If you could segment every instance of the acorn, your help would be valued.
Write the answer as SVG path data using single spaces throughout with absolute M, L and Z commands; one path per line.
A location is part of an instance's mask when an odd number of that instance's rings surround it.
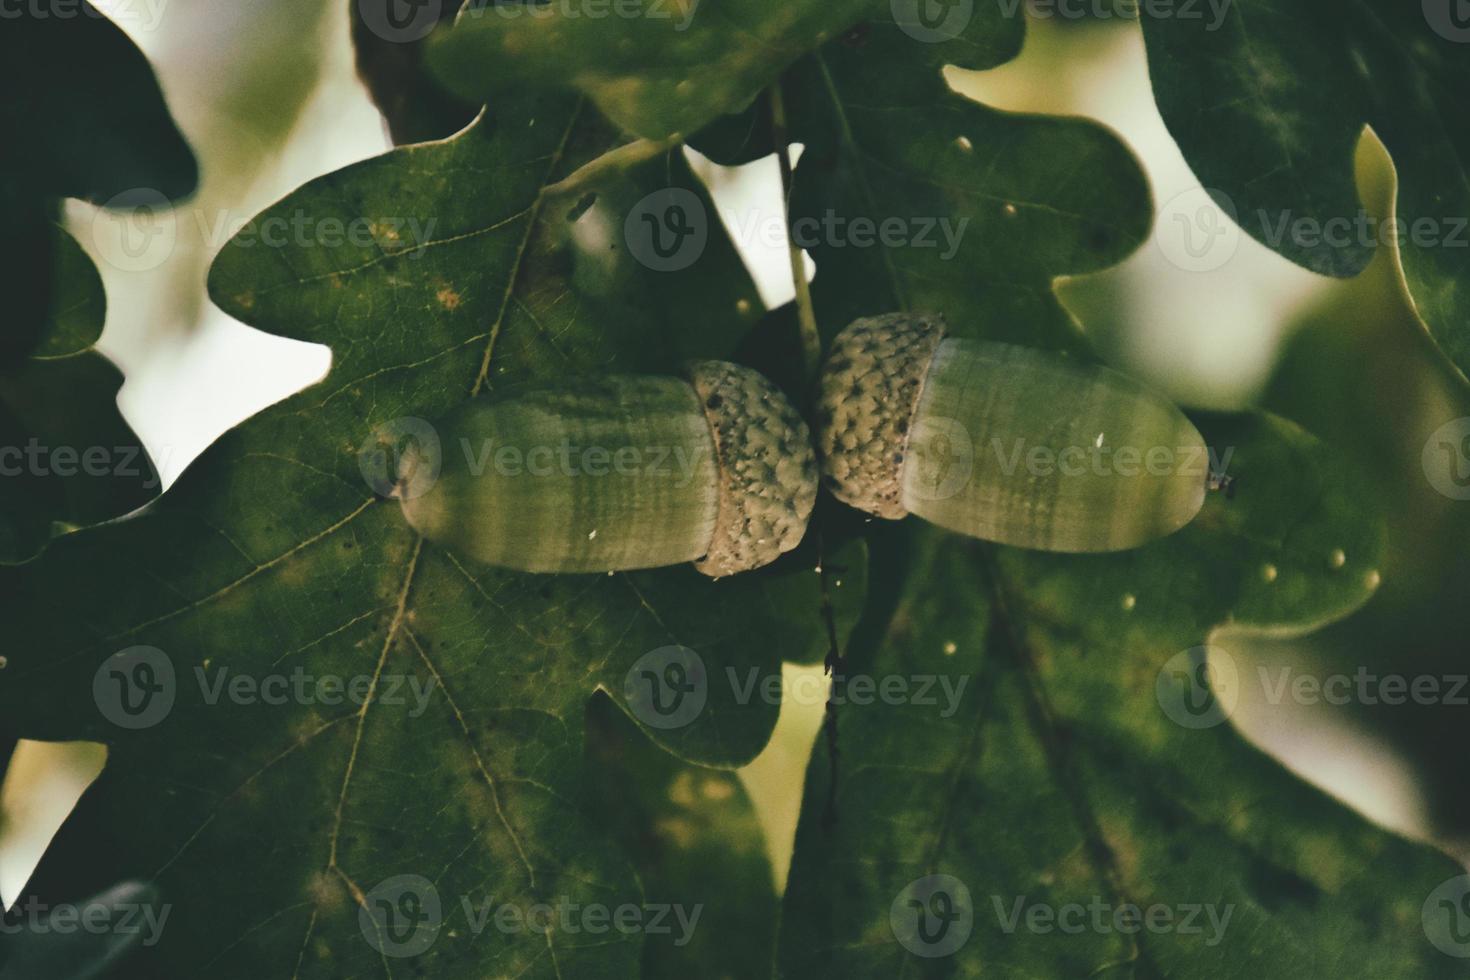
M 817 486 L 815 458 L 807 425 L 779 390 L 757 372 L 729 362 L 707 361 L 690 364 L 687 377 L 610 376 L 503 398 L 471 400 L 436 425 L 441 458 L 422 459 L 422 445 L 404 454 L 399 485 L 415 489 L 398 494 L 406 520 L 427 539 L 486 564 L 532 572 L 567 573 L 630 570 L 694 562 L 697 570 L 716 578 L 764 566 L 799 544 L 813 508 Z M 438 475 L 429 481 L 413 475 L 425 471 Z
M 893 314 L 856 320 L 838 335 L 823 369 L 817 419 L 824 483 L 842 501 L 881 518 L 898 519 L 912 513 L 947 530 L 1003 544 L 1056 552 L 1108 552 L 1136 547 L 1186 526 L 1201 509 L 1210 471 L 1208 453 L 1200 433 L 1174 405 L 1126 376 L 1102 366 L 1074 363 L 1055 354 L 1007 344 L 946 337 L 942 317 Z

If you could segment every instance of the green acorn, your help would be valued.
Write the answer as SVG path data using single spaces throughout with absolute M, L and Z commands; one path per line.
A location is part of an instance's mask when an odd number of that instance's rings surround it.
M 824 482 L 841 501 L 878 516 L 895 520 L 912 513 L 948 530 L 1008 545 L 1059 552 L 1105 552 L 1133 548 L 1182 528 L 1200 511 L 1211 467 L 1201 434 L 1174 405 L 1120 373 L 1096 365 L 1072 363 L 1057 355 L 1012 345 L 946 337 L 942 318 L 894 314 L 857 320 L 837 336 L 822 375 L 818 420 Z
M 437 424 L 441 458 L 429 460 L 410 452 L 404 457 L 400 487 L 416 486 L 418 471 L 438 471 L 426 488 L 398 494 L 408 522 L 427 538 L 484 563 L 532 572 L 604 572 L 665 566 L 691 561 L 706 575 L 720 577 L 763 566 L 796 546 L 804 534 L 816 495 L 816 464 L 807 426 L 782 394 L 760 374 L 729 362 L 707 361 L 690 365 L 688 378 L 612 376 L 502 399 L 470 401 Z

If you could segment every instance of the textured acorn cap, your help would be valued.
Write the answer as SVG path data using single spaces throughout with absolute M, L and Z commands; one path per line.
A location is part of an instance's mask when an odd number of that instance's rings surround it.
M 851 506 L 887 519 L 901 519 L 908 513 L 903 504 L 903 467 L 911 426 L 934 354 L 945 333 L 943 317 L 905 314 L 890 314 L 855 320 L 836 337 L 822 374 L 818 412 L 824 481 L 835 496 Z
M 764 377 L 748 368 L 722 361 L 704 361 L 690 365 L 690 380 L 708 417 L 718 463 L 718 515 L 708 554 L 694 564 L 699 571 L 716 578 L 764 566 L 798 545 L 803 536 L 814 504 L 817 490 L 816 462 L 808 427 L 782 393 Z

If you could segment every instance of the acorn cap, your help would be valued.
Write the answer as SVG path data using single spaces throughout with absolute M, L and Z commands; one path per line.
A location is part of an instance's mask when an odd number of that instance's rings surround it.
M 807 425 L 780 391 L 761 375 L 751 369 L 723 361 L 707 361 L 690 364 L 689 377 L 710 424 L 718 467 L 718 515 L 707 555 L 694 564 L 699 571 L 717 578 L 766 565 L 799 544 L 815 502 L 817 486 L 815 457 Z
M 818 412 L 824 481 L 835 497 L 858 509 L 889 519 L 901 519 L 908 513 L 903 504 L 902 472 L 912 423 L 936 349 L 945 334 L 943 317 L 905 314 L 890 314 L 856 320 L 836 336 L 822 375 Z

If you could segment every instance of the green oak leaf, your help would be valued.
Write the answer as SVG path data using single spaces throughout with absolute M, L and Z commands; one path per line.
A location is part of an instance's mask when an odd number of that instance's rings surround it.
M 0 318 L 0 367 L 14 366 L 29 356 L 48 332 L 54 330 L 53 313 L 68 300 L 57 293 L 65 276 L 74 285 L 81 285 L 81 281 L 61 269 L 56 228 L 60 215 L 60 201 L 39 197 L 12 174 L 0 173 L 0 256 L 0 288 L 9 299 L 5 313 Z
M 643 947 L 642 980 L 758 977 L 768 975 L 774 954 L 779 905 L 761 825 L 737 774 L 688 765 L 658 748 L 605 697 L 596 697 L 588 707 L 588 771 L 600 787 L 599 808 L 619 843 L 630 855 L 650 898 L 676 908 L 668 917 L 669 933 L 650 937 Z
M 160 202 L 190 193 L 198 180 L 196 161 L 169 113 L 150 65 L 126 35 L 85 0 L 63 11 L 31 6 L 8 15 L 0 35 L 0 88 L 7 94 L 0 107 L 0 207 L 0 294 L 7 296 L 6 313 L 0 316 L 0 565 L 32 559 L 57 533 L 116 517 L 144 504 L 159 489 L 152 463 L 116 408 L 121 373 L 93 348 L 101 332 L 106 303 L 98 271 L 76 242 L 56 226 L 62 196 L 102 203 L 127 195 L 124 205 Z
M 6 314 L 0 318 L 0 365 L 13 366 L 28 354 L 51 325 L 48 320 L 54 307 L 69 308 L 77 296 L 53 293 L 54 278 L 76 275 L 68 265 L 85 259 L 71 246 L 55 246 L 52 226 L 59 215 L 59 198 L 70 197 L 127 208 L 156 207 L 192 193 L 198 181 L 198 164 L 168 110 L 150 64 L 125 33 L 86 0 L 78 0 L 64 11 L 30 5 L 7 14 L 0 38 L 0 89 L 7 94 L 0 106 L 0 198 L 0 292 L 9 297 Z
M 159 492 L 159 479 L 148 454 L 118 411 L 116 397 L 123 380 L 120 372 L 93 347 L 101 333 L 106 301 L 96 268 L 70 235 L 51 225 L 48 252 L 54 277 L 45 327 L 31 356 L 12 367 L 0 367 L 0 565 L 33 559 L 55 535 L 123 515 L 144 504 Z
M 7 930 L 7 943 L 0 950 L 0 980 L 33 980 L 40 977 L 64 977 L 70 980 L 98 980 L 121 975 L 119 969 L 152 932 L 136 915 L 136 908 L 158 902 L 155 890 L 134 882 L 124 882 L 78 902 L 64 903 L 48 910 L 27 912 L 27 919 Z M 84 915 L 94 923 L 105 923 L 105 928 L 80 928 Z
M 1376 828 L 1248 745 L 1225 722 L 1234 692 L 1254 679 L 1226 672 L 1213 649 L 1205 676 L 1203 643 L 1210 628 L 1225 622 L 1271 632 L 1311 630 L 1323 615 L 1341 615 L 1366 599 L 1381 545 L 1373 542 L 1372 494 L 1330 450 L 1287 423 L 1262 416 L 1210 428 L 1236 445 L 1241 487 L 1232 501 L 1213 496 L 1195 525 L 1135 553 L 1072 559 L 992 548 L 907 522 L 875 541 L 874 562 L 890 574 L 896 600 L 862 625 L 847 665 L 846 685 L 863 676 L 927 679 L 935 695 L 928 702 L 843 704 L 834 824 L 825 803 L 834 776 L 824 751 L 813 754 L 781 928 L 780 975 L 789 977 L 1002 976 L 1215 976 L 1226 962 L 1232 975 L 1421 977 L 1460 976 L 1460 961 L 1435 949 L 1425 931 L 1435 889 L 1462 871 L 1448 858 Z M 1324 543 L 1347 541 L 1362 551 L 1339 567 L 1324 558 Z M 1295 507 L 1283 514 L 1274 487 L 1291 488 Z M 1272 585 L 1258 576 L 1264 558 L 1282 570 Z M 1277 603 L 1262 594 L 1280 585 L 1298 602 Z M 1154 917 L 1129 930 L 1130 904 Z
M 106 310 L 106 298 L 100 275 L 96 267 L 74 238 L 60 228 L 52 228 L 53 246 L 47 250 L 53 259 L 51 294 L 54 298 L 38 346 L 31 354 L 38 359 L 53 359 L 78 354 L 94 346 L 101 336 Z
M 1147 15 L 1142 20 L 1154 93 L 1166 124 L 1201 181 L 1232 206 L 1239 224 L 1252 236 L 1299 264 L 1328 275 L 1351 276 L 1365 268 L 1375 248 L 1399 240 L 1405 275 L 1419 311 L 1435 339 L 1464 374 L 1470 367 L 1470 234 L 1470 185 L 1465 162 L 1470 156 L 1470 129 L 1463 124 L 1465 94 L 1470 91 L 1470 29 L 1458 0 L 1428 0 L 1391 4 L 1234 0 L 1219 19 Z M 1354 176 L 1354 151 L 1365 126 L 1371 126 L 1392 156 L 1400 180 L 1396 212 L 1404 228 L 1371 217 L 1360 205 Z
M 1373 975 L 1446 975 L 1456 964 L 1431 947 L 1420 927 L 1421 907 L 1455 866 L 1378 830 L 1251 748 L 1226 726 L 1194 731 L 1164 712 L 1172 662 L 1186 673 L 1215 626 L 1298 633 L 1341 619 L 1366 602 L 1378 585 L 1385 538 L 1368 481 L 1310 436 L 1279 418 L 1250 415 L 1197 420 L 1237 491 L 1213 496 L 1190 528 L 1135 552 L 1082 557 L 1007 550 L 940 534 L 913 521 L 873 533 L 871 599 L 837 688 L 838 769 L 822 744 L 812 754 L 781 930 L 780 976 L 1178 976 L 1240 961 L 1255 975 L 1331 975 L 1367 962 Z M 943 312 L 955 333 L 1087 353 L 1051 293 L 1053 277 L 1118 261 L 1148 233 L 1147 185 L 1123 146 L 1099 128 L 1077 121 L 1011 116 L 972 105 L 944 91 L 940 66 L 987 67 L 1015 54 L 1020 27 L 977 13 L 965 34 L 919 64 L 894 27 L 876 22 L 849 44 L 831 44 L 787 74 L 791 139 L 806 144 L 796 170 L 793 221 L 853 221 L 970 219 L 950 257 L 906 242 L 859 247 L 824 228 L 808 248 L 818 267 L 812 289 L 817 320 L 830 332 L 856 316 L 903 308 Z M 1195 933 L 1135 937 L 1115 931 L 1027 932 L 1028 905 L 1090 904 L 1096 896 L 1109 903 L 1234 905 L 1219 951 Z M 965 944 L 941 945 L 959 890 L 928 876 L 951 875 L 969 888 Z M 895 676 L 927 687 L 928 703 L 885 704 L 870 693 Z M 733 156 L 747 151 L 728 120 L 713 144 Z
M 609 0 L 601 14 L 568 5 L 473 0 L 462 9 L 452 30 L 429 39 L 428 65 L 451 91 L 469 101 L 483 102 L 510 84 L 567 86 L 590 97 L 607 117 L 630 133 L 653 140 L 675 139 L 694 132 L 719 115 L 740 111 L 790 63 L 885 5 L 875 0 L 792 0 L 778 4 L 749 0 Z
M 705 668 L 704 705 L 674 728 L 644 708 L 638 721 L 657 743 L 687 761 L 729 768 L 751 759 L 766 741 L 779 707 L 754 694 L 785 658 L 809 658 L 825 645 L 818 574 L 792 562 L 718 582 L 685 567 L 607 576 L 533 576 L 476 566 L 417 538 L 362 467 L 363 451 L 407 420 L 433 420 L 464 400 L 519 384 L 613 371 L 672 371 L 687 357 L 727 354 L 760 313 L 753 287 L 717 229 L 683 271 L 656 272 L 634 260 L 625 221 L 651 191 L 699 190 L 675 157 L 620 175 L 573 204 L 543 189 L 618 141 L 589 106 L 565 97 L 518 95 L 451 140 L 408 146 L 312 181 L 260 216 L 222 251 L 210 275 L 211 296 L 232 315 L 285 336 L 331 345 L 333 366 L 323 381 L 226 433 L 144 514 L 58 542 L 39 562 L 0 576 L 6 606 L 8 667 L 0 675 L 0 720 L 22 737 L 106 741 L 110 763 L 90 793 L 117 839 L 108 873 L 156 884 L 174 916 L 156 955 L 160 974 L 301 978 L 377 973 L 413 952 L 412 970 L 443 977 L 636 975 L 641 936 L 487 931 L 476 915 L 488 900 L 525 909 L 545 903 L 620 905 L 644 901 L 634 866 L 598 816 L 583 762 L 585 701 L 601 687 L 627 710 L 667 646 L 690 649 Z M 231 693 L 242 676 L 246 686 L 280 677 L 341 681 L 282 697 Z M 796 623 L 772 590 L 807 595 L 811 618 Z M 148 728 L 127 711 L 167 711 Z
M 121 30 L 87 0 L 77 0 L 66 17 L 33 5 L 6 17 L 6 30 L 0 34 L 0 88 L 8 94 L 0 108 L 0 131 L 6 134 L 5 146 L 0 147 L 0 173 L 17 175 L 40 196 L 81 198 L 101 204 L 124 192 L 146 189 L 169 200 L 191 194 L 198 177 L 196 160 L 168 111 L 156 78 L 144 55 Z
M 784 87 L 790 104 L 790 138 L 806 145 L 795 171 L 792 210 L 793 237 L 816 261 L 813 295 L 819 322 L 830 333 L 859 316 L 908 309 L 943 312 L 953 333 L 1048 347 L 1075 346 L 1075 328 L 1052 294 L 1051 281 L 1057 275 L 1107 267 L 1125 257 L 1149 230 L 1148 187 L 1129 151 L 1103 128 L 1074 120 L 1021 116 L 991 110 L 950 91 L 940 72 L 946 64 L 980 70 L 1012 59 L 1020 50 L 1024 24 L 989 5 L 978 5 L 962 34 L 953 40 L 921 45 L 894 21 L 874 21 L 851 41 L 830 44 L 792 70 Z
M 350 8 L 352 42 L 357 72 L 382 116 L 394 143 L 398 145 L 448 137 L 472 121 L 476 110 L 447 93 L 423 68 L 423 42 L 429 30 L 440 21 L 453 18 L 459 8 L 449 0 L 432 0 L 439 5 L 418 6 L 407 21 L 396 15 L 398 0 L 358 0 Z

